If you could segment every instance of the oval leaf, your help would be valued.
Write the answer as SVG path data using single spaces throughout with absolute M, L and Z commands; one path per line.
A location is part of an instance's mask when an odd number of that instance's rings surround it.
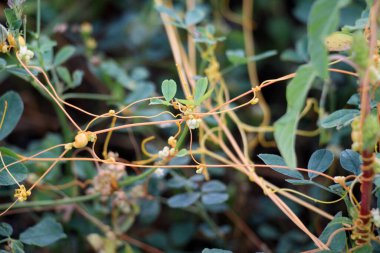
M 161 87 L 162 93 L 165 98 L 165 99 L 167 102 L 171 101 L 174 97 L 177 91 L 177 86 L 175 81 L 171 79 L 169 80 L 164 80 Z
M 342 151 L 340 155 L 340 163 L 343 168 L 348 171 L 355 174 L 355 175 L 359 175 L 361 172 L 361 164 L 360 157 L 359 153 L 349 149 L 345 149 L 347 150 Z
M 8 168 L 9 171 L 17 181 L 18 182 L 20 182 L 26 179 L 28 174 L 28 170 L 22 163 L 18 163 Z M 0 185 L 11 185 L 16 184 L 15 180 L 10 176 L 8 172 L 5 169 L 0 172 Z M 9 156 L 3 156 L 4 161 L 7 165 L 16 161 L 18 160 L 14 158 Z M 0 168 L 4 167 L 3 166 L 2 163 Z
M 200 193 L 196 193 L 192 192 L 194 193 L 188 193 L 178 194 L 168 199 L 168 205 L 173 208 L 184 208 L 189 206 L 196 202 L 199 198 L 200 197 Z
M 207 193 L 202 196 L 202 200 L 203 204 L 208 205 L 212 205 L 219 204 L 223 203 L 228 200 L 229 197 L 227 193 Z
M 332 233 L 333 233 L 337 230 L 343 227 L 342 215 L 340 211 L 339 213 L 335 215 L 334 219 L 328 224 L 322 233 L 319 238 L 322 242 L 326 243 L 330 237 Z M 329 248 L 335 252 L 341 252 L 345 249 L 346 241 L 346 235 L 345 231 L 341 231 L 334 236 L 334 239 L 329 246 Z
M 205 77 L 197 80 L 195 87 L 194 94 L 194 100 L 196 105 L 198 105 L 201 103 L 203 95 L 204 95 L 207 89 L 208 85 L 208 79 Z
M 44 247 L 49 245 L 61 239 L 66 238 L 66 234 L 63 231 L 61 224 L 52 218 L 48 217 L 42 220 L 34 226 L 29 228 L 20 234 L 20 239 L 23 243 L 31 245 L 35 245 L 40 247 Z
M 226 191 L 226 185 L 221 182 L 217 180 L 211 180 L 202 185 L 202 192 L 208 193 L 209 192 L 219 192 Z
M 13 231 L 12 227 L 7 223 L 1 222 L 0 225 L 0 235 L 6 237 L 8 237 L 12 235 Z
M 192 10 L 187 12 L 185 18 L 185 22 L 186 26 L 189 26 L 194 25 L 200 22 L 204 19 L 205 15 L 205 12 L 199 9 L 194 9 Z
M 63 63 L 68 60 L 68 59 L 74 55 L 75 51 L 75 47 L 71 46 L 66 46 L 61 49 L 60 49 L 55 57 L 54 61 L 54 65 L 58 66 L 59 65 Z
M 23 112 L 24 107 L 23 102 L 21 98 L 17 93 L 13 91 L 9 91 L 3 95 L 0 99 L 0 121 L 3 123 L 0 127 L 0 140 L 2 140 L 11 133 L 16 126 L 20 119 Z
M 322 173 L 327 170 L 332 163 L 334 158 L 334 156 L 332 152 L 328 150 L 324 149 L 321 149 L 314 152 L 309 160 L 307 168 L 311 170 L 317 171 Z M 311 172 L 308 172 L 308 175 L 310 179 L 316 178 L 315 177 L 319 175 Z
M 355 109 L 343 109 L 336 111 L 329 115 L 321 121 L 321 126 L 324 128 L 331 128 L 335 127 L 338 129 L 344 126 L 346 126 L 352 122 L 354 118 L 360 114 L 360 111 Z
M 286 166 L 287 166 L 283 158 L 277 155 L 269 154 L 259 154 L 258 156 L 265 164 L 270 165 L 271 165 L 271 169 L 272 169 L 284 175 L 294 178 L 300 179 L 304 179 L 304 178 L 300 172 L 296 170 L 292 169 L 290 169 L 276 168 L 275 165 Z

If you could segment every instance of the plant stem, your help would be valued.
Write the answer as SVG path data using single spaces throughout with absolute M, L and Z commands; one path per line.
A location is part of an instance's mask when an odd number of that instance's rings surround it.
M 36 27 L 36 36 L 38 40 L 40 36 L 41 20 L 41 0 L 37 0 L 37 17 L 36 24 L 37 22 Z
M 67 198 L 56 200 L 50 200 L 32 201 L 20 202 L 13 207 L 14 208 L 32 208 L 50 206 L 54 206 L 71 204 L 81 202 L 92 200 L 97 198 L 100 197 L 100 193 L 96 193 L 96 194 L 80 196 L 71 198 Z M 0 204 L 0 210 L 4 210 L 9 207 L 10 203 Z
M 371 205 L 374 170 L 374 162 L 375 156 L 373 148 L 369 149 L 367 148 L 361 152 L 363 163 L 361 167 L 362 171 L 361 179 L 362 183 L 360 189 L 361 193 L 360 214 L 358 220 L 356 220 L 356 228 L 353 234 L 358 245 L 366 244 L 370 242 L 370 233 L 371 227 L 370 223 L 371 213 Z M 361 81 L 361 124 L 362 132 L 364 123 L 371 110 L 370 105 L 370 64 L 366 70 L 363 78 Z M 379 4 L 378 0 L 374 0 L 370 15 L 370 28 L 371 30 L 369 46 L 370 50 L 368 58 L 372 60 L 377 46 L 377 16 L 379 9 Z M 373 63 L 371 60 L 369 64 Z M 362 133 L 363 136 L 366 133 Z

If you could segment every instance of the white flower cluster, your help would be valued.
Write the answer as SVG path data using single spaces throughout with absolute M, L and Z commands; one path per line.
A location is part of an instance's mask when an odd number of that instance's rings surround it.
M 30 50 L 26 47 L 28 46 L 20 46 L 19 55 L 22 61 L 26 63 L 28 63 L 34 56 L 34 55 L 33 51 Z
M 186 121 L 187 125 L 189 128 L 190 129 L 194 129 L 199 128 L 201 121 L 201 119 L 196 119 L 192 118 L 194 119 L 189 119 Z
M 177 151 L 173 148 L 169 148 L 168 146 L 165 146 L 162 150 L 158 152 L 158 157 L 164 159 L 170 156 L 174 156 L 176 152 Z
M 372 209 L 371 212 L 372 217 L 374 225 L 379 228 L 380 226 L 380 211 L 377 207 L 376 209 Z

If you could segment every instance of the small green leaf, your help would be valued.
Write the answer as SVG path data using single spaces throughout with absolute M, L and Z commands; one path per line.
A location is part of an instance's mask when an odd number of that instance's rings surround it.
M 194 101 L 190 100 L 182 99 L 177 99 L 175 100 L 185 105 L 194 105 Z
M 188 150 L 184 148 L 180 150 L 176 155 L 178 157 L 182 157 L 187 155 L 188 154 Z
M 2 121 L 2 125 L 0 128 L 0 140 L 2 140 L 11 133 L 16 126 L 20 119 L 23 112 L 24 107 L 23 102 L 20 96 L 16 92 L 12 91 L 9 91 L 0 97 L 0 120 Z
M 202 21 L 205 17 L 205 12 L 197 8 L 196 8 L 192 10 L 187 12 L 185 16 L 185 22 L 186 26 L 189 26 L 194 25 Z
M 75 51 L 75 47 L 71 46 L 66 46 L 62 48 L 61 48 L 56 55 L 54 61 L 54 65 L 58 66 L 59 65 L 60 65 L 66 61 L 74 55 Z
M 363 69 L 367 68 L 369 61 L 368 54 L 369 56 L 369 48 L 368 44 L 367 39 L 363 33 L 364 32 L 356 32 L 353 36 L 353 40 L 352 53 L 353 61 Z
M 316 76 L 314 69 L 311 65 L 303 65 L 297 70 L 295 78 L 291 81 L 286 90 L 287 108 L 287 113 L 274 123 L 274 127 L 275 131 L 274 132 L 275 139 L 281 154 L 288 166 L 295 168 L 297 164 L 296 163 L 295 144 L 296 132 L 299 119 L 299 115 L 302 110 L 303 109 L 307 94 Z
M 226 185 L 221 182 L 217 180 L 212 180 L 203 184 L 201 189 L 203 193 L 214 192 L 221 192 L 226 191 Z
M 8 28 L 13 31 L 16 31 L 20 29 L 22 24 L 22 20 L 18 18 L 16 13 L 14 9 L 11 9 L 7 8 L 3 10 L 7 21 Z
M 81 84 L 83 79 L 84 73 L 82 70 L 75 70 L 73 74 L 73 78 L 72 78 L 73 80 L 71 88 L 73 88 L 77 87 Z
M 60 66 L 56 68 L 58 75 L 67 85 L 69 87 L 73 86 L 72 85 L 72 81 L 71 76 L 69 70 L 65 67 Z
M 17 181 L 18 182 L 20 182 L 26 179 L 28 174 L 28 169 L 22 163 L 18 163 L 9 167 L 8 168 L 9 171 Z M 10 176 L 6 169 L 5 169 L 0 172 L 0 185 L 11 185 L 16 184 L 15 180 Z M 14 158 L 9 156 L 3 156 L 4 163 L 7 165 L 9 164 L 17 161 L 18 160 Z M 0 169 L 4 166 L 1 164 Z
M 164 80 L 162 83 L 161 87 L 162 93 L 165 98 L 166 101 L 169 102 L 175 97 L 177 90 L 177 86 L 175 81 L 171 79 L 169 80 Z
M 348 171 L 355 174 L 355 175 L 359 175 L 361 172 L 361 164 L 360 157 L 359 153 L 349 149 L 346 149 L 340 153 L 340 163 L 343 168 Z
M 150 99 L 150 101 L 149 105 L 164 105 L 168 106 L 172 105 L 168 102 L 160 99 L 155 98 L 151 98 L 153 99 Z
M 17 159 L 21 158 L 20 157 L 20 156 L 12 150 L 8 148 L 4 147 L 0 147 L 0 151 L 3 156 L 7 156 Z
M 246 58 L 244 50 L 240 49 L 235 49 L 237 50 L 227 50 L 226 53 L 227 59 L 234 65 L 239 65 L 247 63 L 247 58 Z
M 182 22 L 181 18 L 178 16 L 174 9 L 169 8 L 162 5 L 158 5 L 154 8 L 156 8 L 156 10 L 167 15 L 178 22 Z
M 59 240 L 67 237 L 62 228 L 61 224 L 51 217 L 47 217 L 42 220 L 34 226 L 29 228 L 20 234 L 20 239 L 23 243 L 31 245 L 35 245 L 40 247 L 44 247 L 49 245 Z
M 353 120 L 354 118 L 360 114 L 360 111 L 355 109 L 343 109 L 336 111 L 324 118 L 320 123 L 323 128 L 331 128 L 335 127 L 339 129 L 350 124 Z
M 194 93 L 194 97 L 195 105 L 199 105 L 201 103 L 202 99 L 202 98 L 206 92 L 208 85 L 208 81 L 206 77 L 205 77 L 197 80 L 195 87 Z
M 184 208 L 189 206 L 193 204 L 199 199 L 200 195 L 200 193 L 192 192 L 190 193 L 188 193 L 178 194 L 168 199 L 168 205 L 173 208 Z
M 335 220 L 341 220 L 342 216 L 341 212 L 339 212 L 339 213 L 335 215 L 334 219 L 328 224 L 322 233 L 319 238 L 322 242 L 327 243 L 328 239 L 329 239 L 331 234 L 337 230 L 343 227 L 342 222 L 338 222 Z M 346 241 L 346 233 L 345 231 L 341 231 L 334 236 L 334 239 L 329 246 L 329 248 L 335 252 L 341 252 L 345 249 Z
M 202 250 L 202 253 L 232 253 L 234 252 L 226 250 L 220 249 L 212 249 L 204 248 L 206 249 Z
M 300 172 L 294 169 L 290 169 L 278 168 L 277 169 L 275 165 L 283 166 L 287 166 L 283 158 L 277 155 L 269 154 L 259 154 L 258 157 L 262 160 L 263 160 L 265 164 L 270 165 L 272 169 L 282 174 L 293 178 L 302 179 L 304 178 Z
M 4 43 L 7 39 L 8 33 L 7 29 L 2 25 L 0 23 L 0 43 Z
M 320 149 L 314 152 L 309 160 L 307 168 L 310 170 L 317 171 L 322 173 L 328 169 L 332 163 L 334 158 L 333 153 L 330 151 L 326 149 Z M 312 172 L 308 172 L 308 175 L 311 180 L 319 175 Z
M 24 250 L 24 246 L 21 241 L 17 240 L 12 240 L 11 243 L 12 253 L 22 253 L 26 252 Z
M 0 235 L 6 237 L 10 237 L 12 235 L 13 231 L 12 227 L 8 223 L 2 222 L 0 224 Z
M 203 204 L 208 205 L 212 205 L 219 204 L 223 203 L 227 201 L 229 197 L 227 193 L 212 192 L 212 193 L 203 194 L 201 199 Z

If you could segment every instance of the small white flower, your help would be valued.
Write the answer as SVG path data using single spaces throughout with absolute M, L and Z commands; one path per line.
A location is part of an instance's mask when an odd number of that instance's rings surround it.
M 157 168 L 154 173 L 156 177 L 161 178 L 165 176 L 166 170 L 162 168 Z
M 21 46 L 19 50 L 19 55 L 22 61 L 26 62 L 27 64 L 34 56 L 34 55 L 33 51 L 30 50 L 26 47 L 28 46 Z
M 372 217 L 374 225 L 379 228 L 380 226 L 380 211 L 377 207 L 376 209 L 372 209 L 371 212 Z
M 158 157 L 163 159 L 168 157 L 170 154 L 170 150 L 168 146 L 166 146 L 163 148 L 164 149 L 158 152 Z
M 199 128 L 201 121 L 201 119 L 190 119 L 186 121 L 187 124 L 190 129 L 195 129 Z

